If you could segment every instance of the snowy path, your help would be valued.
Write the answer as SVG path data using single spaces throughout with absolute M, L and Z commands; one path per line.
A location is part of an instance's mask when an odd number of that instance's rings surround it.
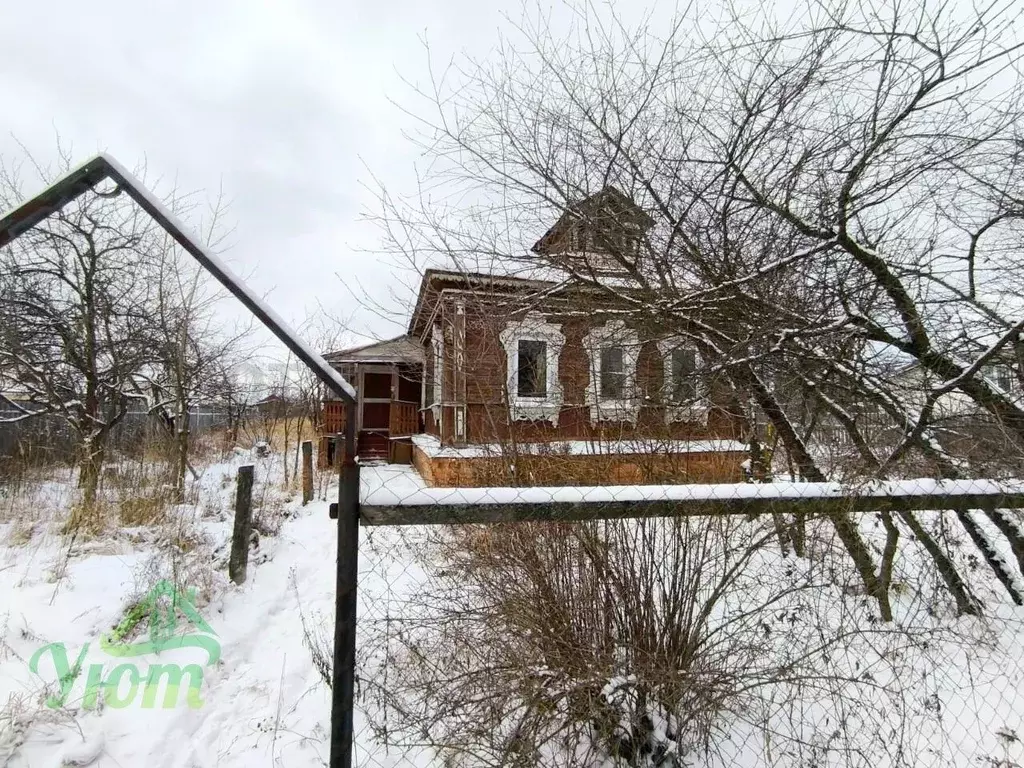
M 81 713 L 78 719 L 85 739 L 68 720 L 48 726 L 41 722 L 55 713 L 39 709 L 22 748 L 9 764 L 28 768 L 85 765 L 114 768 L 145 765 L 157 768 L 244 768 L 327 765 L 330 697 L 304 646 L 299 606 L 308 621 L 333 620 L 336 530 L 327 513 L 327 503 L 319 502 L 300 509 L 275 538 L 263 540 L 267 561 L 250 567 L 248 581 L 241 587 L 230 586 L 220 600 L 202 610 L 205 618 L 217 634 L 222 648 L 220 663 L 205 670 L 201 708 L 191 710 L 181 700 L 174 709 L 142 709 L 138 701 L 124 708 Z M 72 662 L 82 644 L 95 638 L 116 619 L 124 594 L 131 590 L 135 557 L 77 559 L 71 563 L 68 584 L 49 607 L 43 599 L 53 588 L 43 582 L 14 590 L 18 598 L 0 607 L 12 625 L 23 607 L 33 605 L 31 640 L 7 629 L 19 658 L 0 659 L 0 673 L 15 672 L 24 690 L 32 684 L 24 662 L 43 642 L 66 641 Z M 371 743 L 360 712 L 356 712 L 357 765 L 414 766 L 430 764 L 426 757 L 401 755 Z M 369 555 L 360 567 L 366 597 L 375 594 L 373 569 L 385 563 Z M 71 707 L 81 700 L 81 685 L 71 696 Z
M 205 684 L 205 705 L 196 711 L 181 707 L 172 712 L 157 743 L 146 746 L 146 764 L 166 768 L 210 768 L 214 766 L 315 765 L 327 761 L 322 740 L 329 722 L 329 699 L 304 647 L 297 602 L 301 600 L 305 611 L 322 611 L 330 615 L 334 590 L 334 529 L 327 515 L 326 504 L 314 504 L 302 512 L 304 516 L 284 525 L 271 560 L 251 569 L 247 583 L 225 596 L 223 611 L 207 618 L 222 639 L 222 663 Z M 143 755 L 127 755 L 131 764 Z

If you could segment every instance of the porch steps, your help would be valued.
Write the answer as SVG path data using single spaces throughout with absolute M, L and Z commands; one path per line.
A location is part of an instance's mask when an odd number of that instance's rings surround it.
M 361 460 L 367 461 L 374 460 L 387 460 L 389 456 L 389 442 L 387 433 L 363 431 L 358 435 L 357 448 L 357 454 Z

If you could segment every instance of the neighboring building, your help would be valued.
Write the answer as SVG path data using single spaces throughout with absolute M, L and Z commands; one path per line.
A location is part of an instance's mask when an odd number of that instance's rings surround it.
M 406 336 L 326 355 L 357 389 L 358 451 L 361 458 L 413 463 L 428 483 L 441 486 L 601 484 L 739 480 L 747 453 L 740 441 L 744 425 L 727 387 L 719 387 L 704 374 L 697 349 L 655 328 L 643 327 L 621 318 L 609 302 L 578 283 L 428 269 L 423 277 Z M 618 267 L 612 253 L 638 252 L 638 240 L 651 220 L 617 190 L 606 190 L 582 203 L 586 217 L 565 215 L 533 246 L 536 253 L 581 253 L 590 266 L 614 281 Z M 344 430 L 344 407 L 339 401 L 326 403 L 320 464 L 334 464 L 334 437 Z
M 299 407 L 296 400 L 277 393 L 272 393 L 255 402 L 245 405 L 245 412 L 258 414 L 277 418 L 289 415 Z
M 961 391 L 954 390 L 942 394 L 934 404 L 931 419 L 932 430 L 939 443 L 951 454 L 970 463 L 975 470 L 984 472 L 993 477 L 1008 469 L 1015 472 L 1019 469 L 1018 454 L 1013 437 L 993 415 Z M 1008 349 L 980 368 L 978 374 L 993 390 L 1019 405 L 1024 401 L 1024 390 L 1019 373 L 1020 367 L 1012 350 Z M 892 377 L 890 384 L 894 390 L 899 392 L 912 409 L 921 407 L 932 391 L 946 383 L 914 362 L 903 366 Z M 985 351 L 978 342 L 971 353 L 979 355 Z M 902 438 L 902 429 L 892 430 Z

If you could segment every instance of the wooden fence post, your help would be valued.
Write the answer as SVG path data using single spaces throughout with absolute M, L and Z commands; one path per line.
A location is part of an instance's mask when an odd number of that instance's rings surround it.
M 252 493 L 253 483 L 253 465 L 243 465 L 238 468 L 234 524 L 231 550 L 229 562 L 229 577 L 235 584 L 242 584 L 246 579 L 247 565 L 251 534 Z
M 301 448 L 302 452 L 302 505 L 304 506 L 312 500 L 313 496 L 313 463 L 312 459 L 313 447 L 312 441 L 304 441 Z

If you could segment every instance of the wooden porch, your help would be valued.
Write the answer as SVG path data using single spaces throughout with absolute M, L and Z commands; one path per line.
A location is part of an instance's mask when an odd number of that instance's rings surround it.
M 411 436 L 420 431 L 420 383 L 409 370 L 400 371 L 397 366 L 386 369 L 382 366 L 358 366 L 354 380 L 358 395 L 356 407 L 357 419 L 357 454 L 361 461 L 385 461 L 395 463 L 410 463 L 412 456 Z M 347 421 L 345 404 L 339 401 L 325 401 L 324 406 L 321 437 L 319 441 L 318 464 L 321 468 L 336 466 L 336 453 L 344 450 L 344 435 Z

